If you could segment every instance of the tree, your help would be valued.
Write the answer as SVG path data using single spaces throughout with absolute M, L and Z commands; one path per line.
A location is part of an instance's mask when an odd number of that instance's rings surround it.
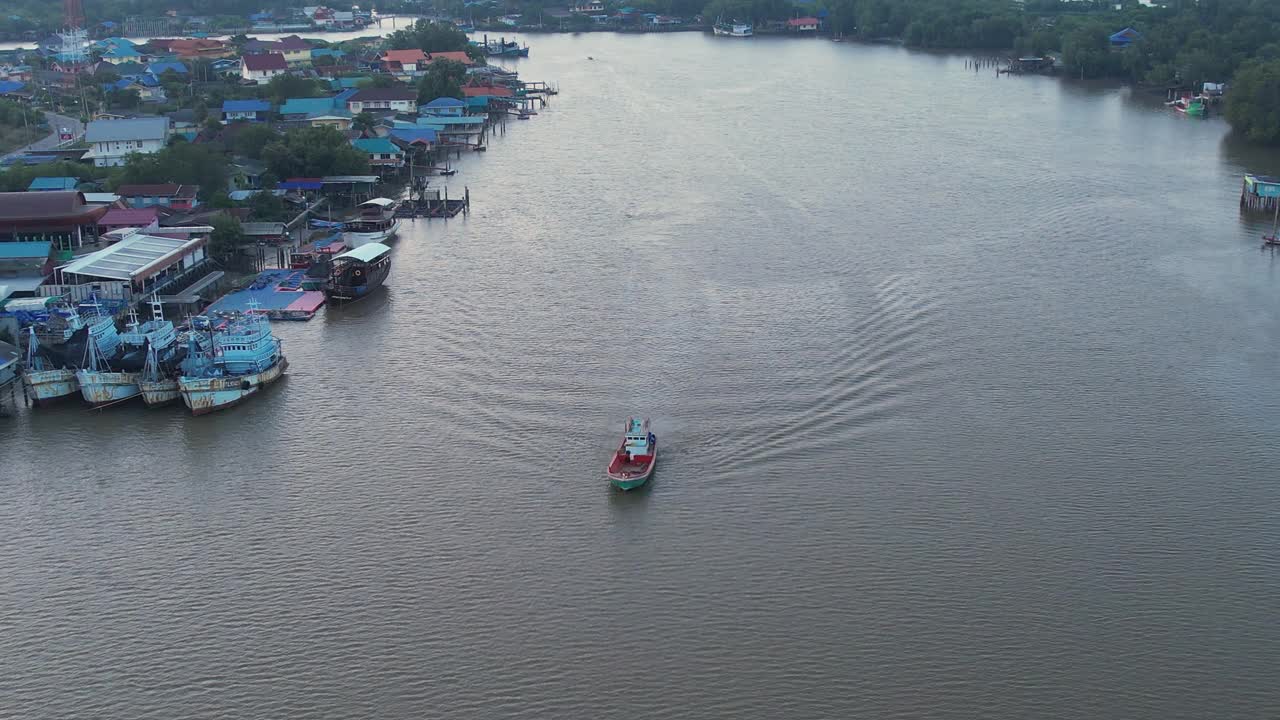
M 363 134 L 373 131 L 376 124 L 376 120 L 373 115 L 367 112 L 361 112 L 352 119 L 352 129 L 360 132 Z
M 469 43 L 467 35 L 451 24 L 433 22 L 428 20 L 419 20 L 409 27 L 394 32 L 387 38 L 387 46 L 392 49 L 408 49 L 417 48 L 429 53 L 436 52 L 467 50 Z
M 447 60 L 438 60 L 431 63 L 419 82 L 418 104 L 424 104 L 441 97 L 452 97 L 457 98 L 462 95 L 462 84 L 466 78 L 466 67 L 458 62 Z
M 75 177 L 82 182 L 92 182 L 106 176 L 111 170 L 77 162 L 65 161 L 32 166 L 17 164 L 0 173 L 0 192 L 22 192 L 28 188 L 32 180 L 37 177 Z
M 266 222 L 278 222 L 288 220 L 291 214 L 285 204 L 280 198 L 269 192 L 257 192 L 250 196 L 246 204 L 250 210 L 250 216 L 252 220 Z
M 1227 98 L 1226 118 L 1236 132 L 1255 142 L 1273 144 L 1280 143 L 1280 59 L 1263 62 L 1254 62 L 1244 66 L 1236 74 Z
M 1110 50 L 1107 30 L 1098 24 L 1077 28 L 1063 38 L 1063 62 L 1070 72 L 1080 77 L 1099 77 L 1107 74 L 1113 69 L 1114 55 Z
M 217 117 L 207 117 L 204 127 L 204 132 L 211 137 L 216 137 L 223 129 L 223 125 Z
M 266 94 L 278 104 L 289 98 L 309 97 L 321 95 L 321 89 L 315 79 L 305 78 L 286 73 L 271 78 L 266 87 Z
M 123 90 L 112 90 L 107 93 L 106 100 L 108 107 L 114 109 L 134 109 L 138 107 L 141 101 L 139 92 L 131 87 Z
M 239 130 L 235 135 L 233 142 L 234 153 L 256 160 L 261 160 L 263 149 L 269 144 L 276 141 L 279 137 L 278 133 L 268 125 L 260 123 L 254 123 Z
M 221 213 L 213 217 L 211 224 L 213 230 L 210 236 L 208 249 L 211 256 L 216 260 L 226 262 L 231 259 L 245 240 L 243 229 L 238 219 L 231 215 Z
M 332 127 L 309 127 L 289 131 L 278 140 L 267 145 L 262 152 L 262 159 L 267 165 L 270 172 L 278 178 L 309 177 L 320 177 L 330 175 L 353 175 L 368 173 L 368 161 L 366 155 L 352 147 L 342 133 Z
M 363 80 L 359 84 L 359 89 L 374 88 L 392 88 L 401 86 L 400 81 L 391 75 L 378 74 Z
M 204 144 L 194 144 L 179 140 L 158 152 L 150 154 L 131 154 L 114 184 L 144 184 L 175 183 L 199 186 L 199 196 L 205 200 L 227 187 L 228 167 L 224 156 Z

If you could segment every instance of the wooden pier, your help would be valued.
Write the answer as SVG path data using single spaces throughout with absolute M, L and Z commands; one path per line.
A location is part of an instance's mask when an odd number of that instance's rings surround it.
M 461 214 L 469 214 L 470 206 L 469 188 L 464 187 L 464 197 L 449 199 L 447 187 L 438 190 L 428 191 L 424 190 L 415 198 L 402 203 L 396 213 L 397 217 L 410 218 L 451 218 Z

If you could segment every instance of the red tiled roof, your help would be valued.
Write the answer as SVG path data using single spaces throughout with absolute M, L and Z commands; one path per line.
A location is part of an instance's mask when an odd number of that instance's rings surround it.
M 31 224 L 54 226 L 69 226 L 96 223 L 97 219 L 107 212 L 106 207 L 87 206 L 83 194 L 77 191 L 50 191 L 46 192 L 0 192 L 0 224 L 5 226 Z
M 788 26 L 795 26 L 818 25 L 820 21 L 816 18 L 812 17 L 804 17 L 800 18 L 796 18 L 788 20 Z
M 384 62 L 390 61 L 402 63 L 416 63 L 425 61 L 427 58 L 423 51 L 419 49 L 409 49 L 405 50 L 389 50 L 384 52 L 381 58 Z
M 472 60 L 465 51 L 448 51 L 444 52 L 434 52 L 429 54 L 429 59 L 433 62 L 437 60 L 448 60 L 460 63 L 464 65 L 473 65 Z
M 110 226 L 131 226 L 142 227 L 150 224 L 159 217 L 159 210 L 154 207 L 136 209 L 110 209 L 99 221 L 99 225 Z
M 226 44 L 218 40 L 198 38 L 191 39 L 152 40 L 147 43 L 157 48 L 162 48 L 179 55 L 183 55 L 212 50 L 222 50 L 226 48 Z
M 246 68 L 251 71 L 283 70 L 287 70 L 288 66 L 284 56 L 278 53 L 263 53 L 265 54 L 247 55 L 243 56 L 243 62 Z
M 467 97 L 491 96 L 498 97 L 513 97 L 513 91 L 509 88 L 502 86 L 463 86 L 463 94 Z

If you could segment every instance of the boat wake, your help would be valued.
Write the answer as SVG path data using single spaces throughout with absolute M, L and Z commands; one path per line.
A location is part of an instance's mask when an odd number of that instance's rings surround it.
M 894 276 L 877 285 L 864 312 L 850 306 L 845 314 L 849 324 L 829 335 L 840 342 L 828 350 L 825 370 L 796 385 L 779 411 L 750 422 L 751 446 L 730 448 L 738 462 L 760 463 L 789 456 L 818 455 L 816 451 L 829 446 L 846 446 L 861 437 L 910 422 L 912 401 L 919 399 L 917 391 L 923 383 L 941 378 L 942 362 L 934 329 L 941 316 L 939 305 L 901 276 Z

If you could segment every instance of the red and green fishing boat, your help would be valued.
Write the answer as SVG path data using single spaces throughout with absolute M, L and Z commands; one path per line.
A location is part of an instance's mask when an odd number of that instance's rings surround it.
M 626 421 L 623 438 L 620 446 L 613 456 L 606 472 L 612 484 L 622 490 L 630 490 L 643 486 L 649 479 L 656 463 L 657 438 L 649 429 L 649 420 L 632 417 Z

